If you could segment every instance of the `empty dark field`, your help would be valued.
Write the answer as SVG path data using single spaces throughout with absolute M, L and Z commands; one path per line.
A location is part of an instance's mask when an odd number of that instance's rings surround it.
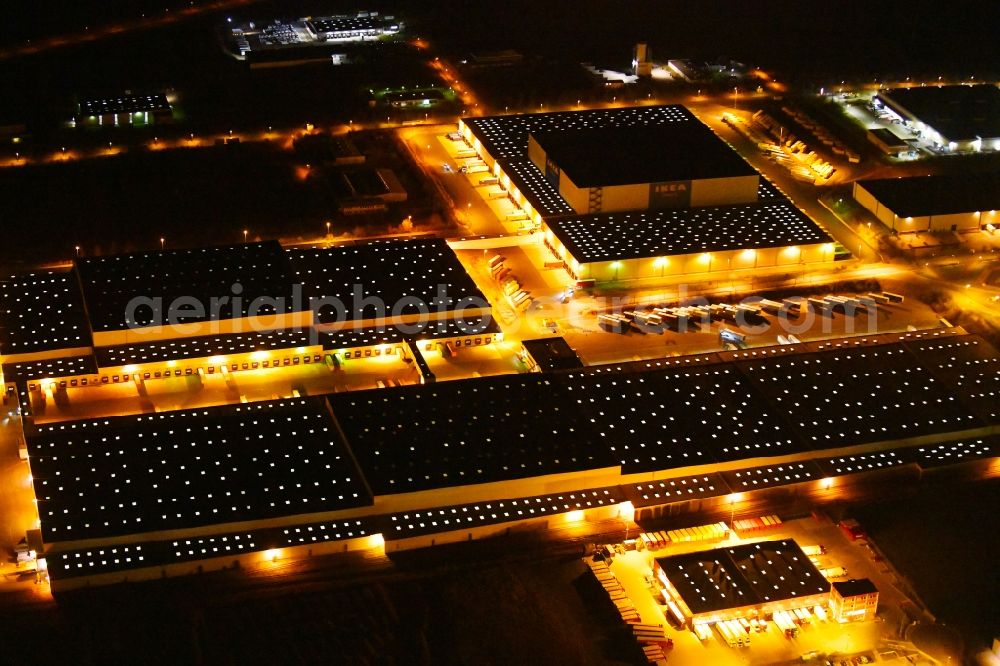
M 453 549 L 442 555 L 417 558 L 432 565 L 403 565 L 377 582 L 350 579 L 332 562 L 316 561 L 248 576 L 235 572 L 213 574 L 197 580 L 170 580 L 67 594 L 59 603 L 0 604 L 0 635 L 7 657 L 42 664 L 71 663 L 83 665 L 115 663 L 170 664 L 486 664 L 539 663 L 584 665 L 642 663 L 641 656 L 603 591 L 578 559 L 569 557 L 541 561 L 467 562 Z
M 242 229 L 249 229 L 252 237 L 294 236 L 306 232 L 307 221 L 313 221 L 312 236 L 319 235 L 323 216 L 335 209 L 332 193 L 320 183 L 297 180 L 291 154 L 260 144 L 138 154 L 6 170 L 0 180 L 0 217 L 4 222 L 4 242 L 0 248 L 4 261 L 55 260 L 72 257 L 77 244 L 84 255 L 154 249 L 162 236 L 170 247 L 243 241 Z
M 963 485 L 922 485 L 917 495 L 871 505 L 852 511 L 899 571 L 912 581 L 918 593 L 940 621 L 958 628 L 965 637 L 969 647 L 986 646 L 999 629 L 996 600 L 1000 594 L 1000 579 L 996 574 L 997 554 L 1000 550 L 1000 529 L 996 507 L 1000 505 L 1000 481 L 994 480 Z

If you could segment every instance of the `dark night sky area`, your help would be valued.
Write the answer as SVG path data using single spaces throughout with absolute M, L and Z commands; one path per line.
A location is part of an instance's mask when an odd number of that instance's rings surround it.
M 721 55 L 779 70 L 786 76 L 814 77 L 937 73 L 986 74 L 1000 70 L 1000 49 L 993 34 L 1000 21 L 1000 4 L 978 0 L 934 1 L 832 2 L 711 0 L 664 1 L 636 0 L 508 0 L 501 2 L 450 0 L 393 3 L 297 0 L 259 2 L 236 12 L 258 15 L 281 14 L 292 16 L 362 7 L 396 12 L 456 51 L 515 47 L 527 51 L 542 51 L 572 60 L 627 61 L 629 44 L 644 39 L 654 47 L 654 56 L 714 58 Z M 83 3 L 66 0 L 14 1 L 4 8 L 10 20 L 0 32 L 2 42 L 70 31 L 83 24 L 188 4 L 174 0 L 106 0 L 100 3 Z

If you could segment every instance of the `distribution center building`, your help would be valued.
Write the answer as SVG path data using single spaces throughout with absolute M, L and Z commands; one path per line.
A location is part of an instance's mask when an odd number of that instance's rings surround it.
M 578 213 L 593 213 L 648 209 L 679 208 L 753 202 L 757 199 L 759 174 L 699 121 L 692 119 L 683 122 L 567 131 L 563 130 L 531 132 L 528 139 L 528 157 Z
M 260 561 L 271 548 L 304 555 L 380 545 L 395 550 L 488 536 L 518 525 L 544 526 L 556 516 L 581 511 L 597 521 L 695 497 L 703 501 L 786 486 L 819 487 L 826 475 L 847 476 L 882 468 L 883 461 L 924 468 L 994 458 L 997 451 L 997 351 L 976 337 L 944 329 L 791 345 L 770 351 L 725 352 L 604 367 L 521 374 L 212 407 L 45 423 L 25 428 L 30 466 L 52 580 L 57 588 L 158 577 Z M 758 584 L 748 606 L 808 600 L 814 594 L 803 562 L 789 581 L 807 581 L 787 596 L 769 595 Z M 681 418 L 670 395 L 704 406 L 708 421 Z M 736 562 L 746 561 L 753 552 L 726 554 Z M 838 398 L 840 390 L 853 397 L 850 403 Z M 887 417 L 886 399 L 897 404 Z M 735 431 L 721 423 L 744 424 Z
M 5 396 L 16 392 L 25 419 L 62 389 L 98 384 L 141 383 L 162 378 L 245 371 L 381 355 L 415 356 L 438 345 L 486 346 L 503 338 L 488 303 L 447 243 L 439 238 L 345 244 L 331 247 L 285 249 L 274 241 L 230 246 L 149 252 L 76 259 L 73 268 L 12 276 L 0 281 L 0 375 L 7 384 Z M 425 371 L 421 378 L 434 381 Z
M 856 181 L 853 186 L 853 198 L 888 228 L 898 233 L 940 231 L 966 232 L 982 229 L 993 230 L 1000 222 L 997 212 L 1000 207 L 1000 174 L 992 172 L 958 175 L 943 175 L 864 180 Z
M 492 171 L 493 176 L 534 227 L 543 230 L 546 245 L 575 279 L 600 281 L 664 279 L 673 276 L 834 261 L 836 256 L 833 240 L 684 106 L 670 105 L 484 117 L 460 119 L 460 133 Z

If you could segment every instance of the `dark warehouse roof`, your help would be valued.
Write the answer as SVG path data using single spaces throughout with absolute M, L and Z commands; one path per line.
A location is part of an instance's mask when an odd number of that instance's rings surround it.
M 135 319 L 129 319 L 129 306 L 136 299 L 162 299 L 161 320 L 165 323 L 170 306 L 179 299 L 196 300 L 204 310 L 203 316 L 185 315 L 183 322 L 198 322 L 246 317 L 253 306 L 260 316 L 276 312 L 271 299 L 279 299 L 278 312 L 293 312 L 291 277 L 284 251 L 276 240 L 241 245 L 147 252 L 78 259 L 76 265 L 83 288 L 88 313 L 94 331 L 113 331 L 155 324 L 149 307 L 134 308 Z M 212 300 L 218 301 L 218 311 L 213 313 Z
M 319 322 L 326 323 L 336 321 L 374 318 L 381 307 L 388 314 L 419 314 L 420 308 L 415 301 L 425 304 L 430 312 L 453 311 L 462 299 L 477 299 L 485 305 L 486 300 L 444 239 L 435 239 L 380 241 L 343 245 L 319 249 L 291 249 L 287 251 L 296 283 L 301 285 L 305 299 L 333 299 L 345 307 L 339 314 L 336 307 L 326 306 L 319 309 Z M 445 293 L 445 299 L 439 299 L 439 292 Z
M 165 94 L 161 93 L 146 95 L 125 95 L 102 98 L 94 98 L 85 100 L 80 103 L 79 108 L 81 117 L 101 115 L 115 113 L 137 113 L 151 111 L 169 110 L 170 106 Z
M 954 389 L 961 377 L 936 377 L 896 336 L 875 337 L 861 347 L 831 345 L 819 352 L 805 344 L 782 355 L 753 357 L 743 353 L 726 362 L 707 354 L 701 363 L 645 363 L 561 373 L 493 377 L 329 396 L 333 410 L 375 494 L 390 494 L 621 465 L 623 474 L 682 468 L 700 464 L 782 455 L 953 432 L 984 426 L 985 419 L 975 413 L 976 399 L 964 400 Z M 824 476 L 814 462 L 748 468 L 727 483 L 734 490 L 813 480 Z M 974 336 L 951 336 L 952 341 L 982 340 Z
M 701 123 L 688 109 L 679 105 L 629 107 L 575 111 L 570 111 L 464 118 L 463 122 L 471 128 L 486 150 L 496 159 L 527 159 L 528 135 L 534 133 L 562 132 L 575 133 L 588 130 L 629 127 L 647 127 L 671 124 L 688 125 Z
M 94 355 L 86 355 L 10 363 L 5 363 L 2 367 L 5 382 L 31 381 L 48 378 L 55 379 L 85 375 L 96 374 L 97 366 Z
M 91 336 L 79 284 L 74 272 L 70 270 L 53 270 L 11 276 L 0 280 L 0 354 L 13 355 L 72 348 L 86 347 L 91 344 Z
M 826 593 L 830 590 L 830 585 L 792 539 L 755 543 L 657 558 L 657 563 L 693 614 L 699 614 Z
M 865 180 L 856 181 L 884 206 L 901 218 L 968 213 L 1000 209 L 1000 171 L 958 175 L 941 175 Z
M 531 136 L 542 147 L 546 154 L 577 187 L 595 187 L 745 176 L 756 176 L 758 172 L 700 121 L 693 120 L 687 123 L 670 123 L 645 126 L 607 127 L 571 132 L 556 130 L 532 132 Z
M 845 598 L 855 596 L 877 593 L 878 589 L 871 580 L 865 578 L 863 579 L 852 579 L 845 581 L 836 581 L 832 583 L 832 587 L 836 590 L 841 597 Z
M 72 541 L 312 513 L 362 506 L 372 501 L 352 459 L 336 432 L 323 398 L 300 398 L 267 402 L 40 425 L 28 440 L 34 487 L 46 542 Z
M 972 140 L 978 137 L 985 139 L 1000 137 L 1000 88 L 991 84 L 976 85 L 918 86 L 880 91 L 877 96 L 894 110 L 905 110 L 936 131 L 947 141 L 961 141 Z

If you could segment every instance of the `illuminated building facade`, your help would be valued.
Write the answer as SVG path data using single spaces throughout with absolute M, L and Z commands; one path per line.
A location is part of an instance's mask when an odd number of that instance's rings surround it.
M 981 229 L 991 231 L 1000 225 L 1000 174 L 987 172 L 975 174 L 924 176 L 856 181 L 853 185 L 853 195 L 856 201 L 869 211 L 885 226 L 897 233 L 946 231 L 963 232 L 977 231 Z
M 600 281 L 668 279 L 672 277 L 781 266 L 791 267 L 835 261 L 836 253 L 832 239 L 685 107 L 672 105 L 513 115 L 462 119 L 458 125 L 461 133 L 530 222 L 528 226 L 543 230 L 546 244 L 574 279 Z
M 685 626 L 744 618 L 765 618 L 777 611 L 828 605 L 830 598 L 830 584 L 820 573 L 794 540 L 767 541 L 656 558 L 653 562 L 653 570 L 661 586 L 665 603 L 673 602 L 680 611 Z
M 846 581 L 840 581 L 832 583 L 831 598 L 831 608 L 835 619 L 840 622 L 861 621 L 871 621 L 875 619 L 877 611 L 879 592 L 870 579 L 853 579 Z

